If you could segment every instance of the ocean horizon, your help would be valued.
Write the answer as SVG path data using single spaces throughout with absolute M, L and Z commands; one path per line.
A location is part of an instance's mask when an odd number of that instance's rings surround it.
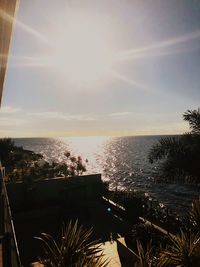
M 103 180 L 109 182 L 110 188 L 114 190 L 121 190 L 132 191 L 137 190 L 146 192 L 171 209 L 181 213 L 187 210 L 190 206 L 193 199 L 199 197 L 199 187 L 177 183 L 157 183 L 156 176 L 158 173 L 158 163 L 154 164 L 150 164 L 148 160 L 148 154 L 151 148 L 161 137 L 165 137 L 170 135 L 149 135 L 147 136 L 130 136 L 116 137 L 96 136 L 84 137 L 61 137 L 55 138 L 51 137 L 19 138 L 13 138 L 16 145 L 43 155 L 44 159 L 50 162 L 54 161 L 61 162 L 65 160 L 64 152 L 68 151 L 75 156 L 81 156 L 83 160 L 89 160 L 86 166 L 87 170 L 86 174 L 101 173 Z

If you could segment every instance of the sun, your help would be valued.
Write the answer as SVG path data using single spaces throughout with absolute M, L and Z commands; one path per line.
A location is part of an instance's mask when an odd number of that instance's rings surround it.
M 90 20 L 84 19 L 79 16 L 75 18 L 68 20 L 65 26 L 60 28 L 55 38 L 53 47 L 50 55 L 51 63 L 69 82 L 78 84 L 83 83 L 89 83 L 104 80 L 108 77 L 114 63 L 113 50 L 111 43 L 109 39 L 109 33 L 106 28 L 105 24 L 100 21 L 94 20 L 96 19 Z

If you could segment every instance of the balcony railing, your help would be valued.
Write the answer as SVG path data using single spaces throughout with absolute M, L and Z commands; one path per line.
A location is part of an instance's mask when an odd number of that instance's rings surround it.
M 4 167 L 0 167 L 0 241 L 2 252 L 2 266 L 5 267 L 22 267 L 22 265 L 20 259 L 19 251 L 18 247 L 17 242 L 12 216 L 9 200 L 5 183 L 5 169 Z

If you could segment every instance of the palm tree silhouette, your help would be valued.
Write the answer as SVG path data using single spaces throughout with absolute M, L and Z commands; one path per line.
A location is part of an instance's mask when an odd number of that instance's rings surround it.
M 160 175 L 163 179 L 168 180 L 179 180 L 190 182 L 199 182 L 200 174 L 200 109 L 195 110 L 189 110 L 183 114 L 183 119 L 189 123 L 190 129 L 191 131 L 180 136 L 173 137 L 169 137 L 161 138 L 157 144 L 152 147 L 148 156 L 150 163 L 161 160 L 160 165 Z

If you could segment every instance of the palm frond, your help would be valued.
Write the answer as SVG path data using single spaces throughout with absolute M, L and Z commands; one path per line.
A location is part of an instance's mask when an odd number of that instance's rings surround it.
M 200 259 L 200 240 L 199 236 L 189 232 L 190 233 L 184 233 L 182 230 L 181 233 L 175 236 L 170 238 L 171 244 L 165 250 L 161 251 L 159 259 L 158 267 L 171 266 L 189 267 L 194 266 L 192 267 L 197 267 Z
M 166 138 L 161 138 L 158 143 L 154 145 L 151 149 L 148 157 L 150 162 L 153 163 L 153 162 L 164 158 L 170 155 L 177 153 L 177 151 L 182 150 L 182 144 L 180 139 L 178 138 L 180 137 L 164 137 Z
M 196 134 L 200 134 L 200 108 L 196 109 L 198 110 L 186 110 L 188 111 L 183 114 L 183 116 L 184 120 L 189 122 L 189 125 L 192 133 Z
M 200 196 L 199 198 L 193 201 L 191 210 L 190 214 L 192 222 L 195 227 L 197 227 L 198 231 L 200 231 Z
M 169 137 L 161 138 L 151 149 L 148 156 L 150 163 L 153 163 L 160 160 L 159 164 L 160 178 L 169 181 L 180 180 L 186 182 L 199 183 L 200 171 L 200 113 L 200 109 L 192 111 L 187 111 L 184 115 L 185 120 L 189 121 L 192 131 L 183 135 L 174 137 Z
M 107 266 L 107 260 L 103 259 L 104 255 L 100 245 L 97 240 L 91 242 L 92 229 L 84 229 L 82 225 L 80 227 L 78 224 L 77 219 L 74 224 L 71 220 L 68 225 L 62 227 L 61 236 L 58 242 L 50 235 L 45 233 L 41 233 L 41 236 L 35 238 L 42 242 L 42 245 L 45 255 L 43 259 L 40 259 L 40 262 L 46 267 L 81 267 L 85 266 L 92 267 L 102 267 Z
M 146 248 L 143 247 L 140 241 L 137 240 L 137 251 L 136 255 L 138 259 L 139 260 L 135 263 L 135 267 L 150 267 L 152 266 L 153 258 L 154 258 L 153 251 L 152 243 L 150 240 L 149 244 L 148 242 Z

